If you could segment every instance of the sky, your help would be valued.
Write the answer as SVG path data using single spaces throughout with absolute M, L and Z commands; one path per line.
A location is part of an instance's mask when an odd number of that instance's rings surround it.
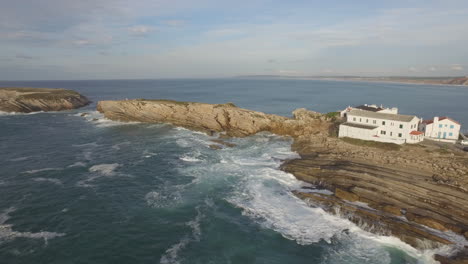
M 0 80 L 104 79 L 213 78 L 246 75 L 336 76 L 343 75 L 378 76 L 468 76 L 468 0 L 321 0 L 238 0 L 234 1 L 212 0 L 0 0 Z

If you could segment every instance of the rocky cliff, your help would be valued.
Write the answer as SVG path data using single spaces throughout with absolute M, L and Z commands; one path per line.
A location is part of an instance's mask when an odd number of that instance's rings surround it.
M 328 195 L 310 190 L 299 190 L 294 192 L 297 196 L 310 202 L 312 206 L 319 206 L 332 213 L 339 212 L 343 216 L 371 231 L 396 236 L 417 248 L 431 248 L 446 244 L 455 244 L 462 253 L 467 251 L 462 248 L 467 245 L 468 231 L 468 156 L 460 150 L 440 148 L 436 145 L 427 144 L 400 146 L 386 143 L 365 144 L 331 137 L 330 133 L 338 126 L 333 117 L 302 109 L 294 110 L 292 118 L 266 114 L 236 107 L 232 104 L 208 104 L 170 101 L 164 100 L 127 100 L 125 101 L 103 101 L 98 103 L 98 110 L 111 120 L 150 122 L 164 122 L 210 133 L 219 132 L 228 136 L 242 137 L 265 131 L 294 138 L 293 150 L 298 152 L 301 158 L 284 162 L 282 169 L 293 174 L 299 179 L 333 192 Z M 464 263 L 454 262 L 455 258 L 450 259 L 438 256 L 442 263 Z M 466 261 L 463 255 L 460 261 Z
M 56 111 L 74 109 L 84 106 L 90 103 L 88 99 L 75 91 L 62 89 L 32 88 L 0 88 L 0 111 L 9 112 L 19 112 L 26 113 L 40 111 Z
M 222 104 L 209 104 L 190 102 L 179 102 L 167 100 L 136 100 L 114 101 L 98 101 L 97 110 L 105 115 L 105 117 L 113 120 L 126 121 L 153 122 L 162 122 L 169 123 L 191 129 L 204 131 L 209 133 L 216 132 L 223 132 L 228 136 L 243 137 L 255 134 L 259 132 L 266 131 L 280 135 L 284 135 L 296 137 L 301 135 L 317 133 L 321 133 L 327 130 L 330 124 L 323 119 L 320 114 L 303 109 L 299 109 L 294 112 L 294 118 L 290 118 L 239 108 L 232 103 Z

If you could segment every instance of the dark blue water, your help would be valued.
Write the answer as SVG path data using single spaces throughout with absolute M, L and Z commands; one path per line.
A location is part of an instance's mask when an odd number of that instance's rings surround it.
M 418 251 L 394 238 L 370 234 L 349 222 L 309 206 L 291 195 L 291 190 L 303 188 L 307 184 L 297 181 L 293 176 L 278 170 L 279 160 L 296 156 L 290 150 L 290 140 L 267 134 L 241 139 L 231 139 L 238 146 L 215 151 L 209 148 L 211 137 L 206 135 L 162 124 L 123 124 L 106 120 L 94 110 L 95 104 L 81 109 L 56 113 L 0 115 L 0 263 L 427 263 L 432 252 Z M 466 87 L 432 86 L 374 83 L 291 80 L 253 80 L 219 79 L 215 80 L 177 80 L 0 82 L 0 86 L 16 86 L 66 88 L 81 92 L 95 102 L 100 100 L 132 98 L 159 98 L 214 103 L 233 102 L 238 106 L 276 114 L 290 115 L 291 111 L 300 107 L 322 112 L 336 111 L 349 105 L 373 103 L 399 107 L 401 112 L 420 116 L 447 115 L 463 123 L 468 123 Z

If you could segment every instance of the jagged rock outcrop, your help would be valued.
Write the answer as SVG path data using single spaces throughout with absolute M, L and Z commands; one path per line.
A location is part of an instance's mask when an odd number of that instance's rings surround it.
M 179 102 L 167 100 L 135 100 L 113 101 L 99 101 L 96 109 L 110 120 L 149 122 L 162 122 L 169 123 L 191 129 L 209 132 L 224 132 L 227 136 L 243 137 L 255 134 L 259 132 L 266 131 L 280 135 L 294 136 L 307 135 L 317 133 L 321 133 L 328 130 L 329 124 L 323 116 L 311 111 L 304 109 L 298 109 L 293 113 L 296 118 L 290 118 L 239 108 L 230 103 L 224 104 L 209 104 L 190 102 Z
M 0 111 L 9 112 L 18 112 L 25 113 L 41 111 L 57 111 L 75 109 L 89 104 L 90 102 L 86 97 L 72 90 L 60 89 L 36 88 L 0 88 Z

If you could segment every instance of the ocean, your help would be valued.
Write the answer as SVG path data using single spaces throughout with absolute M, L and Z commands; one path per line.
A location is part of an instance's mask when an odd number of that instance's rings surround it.
M 64 88 L 76 90 L 94 101 L 90 106 L 70 111 L 26 114 L 0 114 L 0 263 L 270 263 L 393 263 L 430 263 L 433 252 L 447 252 L 447 248 L 424 251 L 415 249 L 395 238 L 369 233 L 347 220 L 327 213 L 295 197 L 291 191 L 311 186 L 278 169 L 282 160 L 298 157 L 290 148 L 292 140 L 265 133 L 241 139 L 229 139 L 236 147 L 213 150 L 208 147 L 214 137 L 165 124 L 121 123 L 107 120 L 94 109 L 98 101 L 130 98 L 167 99 L 213 103 L 232 102 L 240 107 L 287 116 L 295 109 L 301 107 L 320 112 L 329 112 L 364 103 L 398 107 L 401 114 L 413 114 L 421 117 L 446 116 L 468 125 L 468 87 L 359 82 L 305 80 L 215 79 L 175 79 L 171 80 L 128 80 L 0 82 L 0 86 Z

